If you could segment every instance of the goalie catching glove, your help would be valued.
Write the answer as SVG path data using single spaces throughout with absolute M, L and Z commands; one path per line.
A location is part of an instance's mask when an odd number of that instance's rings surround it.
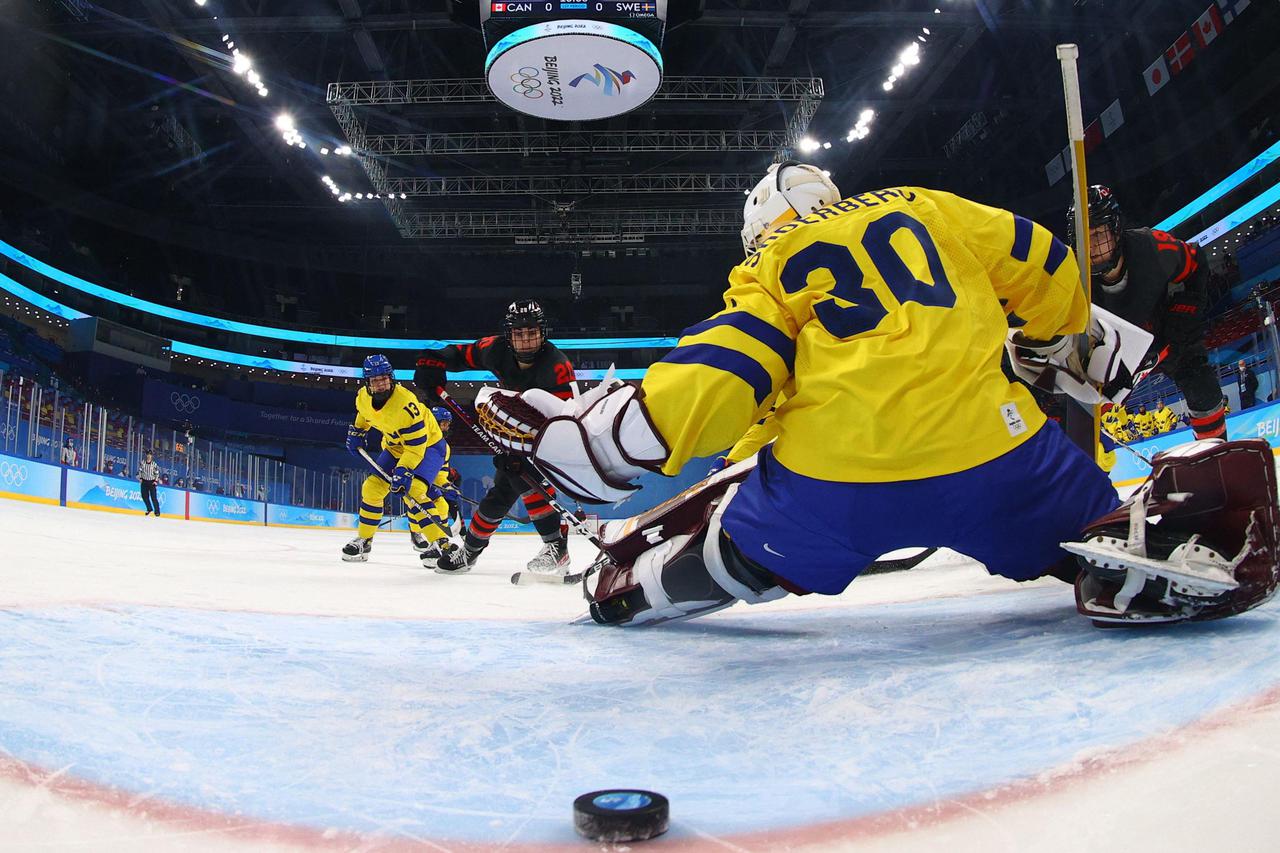
M 1048 341 L 1039 341 L 1028 338 L 1018 329 L 1010 330 L 1006 346 L 1014 373 L 1022 380 L 1041 390 L 1066 394 L 1087 405 L 1122 402 L 1136 383 L 1140 365 L 1153 341 L 1150 333 L 1095 305 L 1091 310 L 1088 332 L 1088 352 L 1083 361 L 1078 350 L 1078 336 L 1060 336 Z
M 475 400 L 480 425 L 506 450 L 531 458 L 555 486 L 575 499 L 585 503 L 613 503 L 624 499 L 640 488 L 629 481 L 647 472 L 658 472 L 670 452 L 651 421 L 636 387 L 619 382 L 610 370 L 600 384 L 583 395 L 565 401 L 544 390 L 534 389 L 519 393 L 488 387 L 482 389 Z

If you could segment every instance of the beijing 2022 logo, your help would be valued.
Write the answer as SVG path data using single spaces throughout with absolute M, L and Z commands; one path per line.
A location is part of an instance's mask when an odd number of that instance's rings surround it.
M 170 393 L 170 403 L 177 412 L 185 414 L 189 414 L 193 413 L 200 408 L 201 402 L 200 398 L 196 396 L 177 392 Z
M 0 482 L 7 486 L 17 488 L 22 486 L 28 478 L 28 471 L 26 466 L 22 464 L 17 464 L 6 461 L 0 461 Z
M 513 86 L 513 92 L 521 94 L 526 98 L 533 99 L 543 98 L 544 94 L 541 88 L 542 82 L 539 78 L 539 69 L 529 66 L 524 66 L 510 76 Z
M 586 81 L 602 88 L 602 93 L 606 96 L 611 96 L 619 93 L 622 87 L 636 78 L 635 74 L 630 70 L 619 72 L 597 63 L 593 65 L 593 72 L 585 73 L 574 78 L 570 83 L 570 88 L 577 88 L 581 82 Z

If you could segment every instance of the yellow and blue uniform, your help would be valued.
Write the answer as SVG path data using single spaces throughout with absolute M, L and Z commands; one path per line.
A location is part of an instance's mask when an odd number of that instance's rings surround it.
M 1161 434 L 1171 432 L 1177 428 L 1178 422 L 1178 416 L 1174 411 L 1166 406 L 1160 406 L 1152 415 L 1157 432 Z
M 1150 412 L 1140 411 L 1131 417 L 1131 427 L 1136 436 L 1140 438 L 1148 438 L 1153 437 L 1156 433 L 1156 422 L 1154 417 Z
M 367 387 L 357 392 L 355 427 L 362 430 L 376 428 L 382 435 L 382 451 L 376 461 L 389 475 L 396 466 L 412 470 L 415 476 L 407 495 L 442 519 L 448 515 L 448 507 L 442 495 L 430 499 L 428 483 L 438 488 L 447 483 L 447 470 L 444 466 L 450 452 L 441 430 L 430 410 L 411 392 L 402 385 L 396 385 L 386 403 L 376 409 Z M 385 500 L 391 485 L 374 473 L 367 477 L 362 486 L 358 533 L 361 538 L 372 538 L 382 518 Z M 447 532 L 427 518 L 426 514 L 417 509 L 407 509 L 410 528 L 433 542 L 447 537 Z
M 776 408 L 786 400 L 786 391 L 779 393 L 773 405 L 762 419 L 752 425 L 734 445 L 726 455 L 727 464 L 733 464 L 750 457 L 766 445 L 776 440 L 778 433 L 778 425 L 775 416 Z
M 729 277 L 724 310 L 685 331 L 676 348 L 649 370 L 642 386 L 649 414 L 671 451 L 663 472 L 673 475 L 692 457 L 717 453 L 740 437 L 785 387 L 787 395 L 772 417 L 778 435 L 727 509 L 722 524 L 742 553 L 793 584 L 817 592 L 838 593 L 868 562 L 896 547 L 946 545 L 983 561 L 990 571 L 1017 578 L 1033 577 L 1067 555 L 1057 546 L 1118 503 L 1114 490 L 1096 464 L 1047 423 L 1026 387 L 1008 381 L 999 367 L 1011 313 L 1021 319 L 1025 336 L 1043 340 L 1084 331 L 1089 309 L 1073 253 L 1045 229 L 1020 216 L 942 192 L 916 188 L 895 188 L 856 195 L 779 226 Z
M 1122 407 L 1114 406 L 1101 414 L 1100 418 L 1102 430 L 1110 435 L 1114 440 L 1123 440 L 1125 426 L 1127 418 Z

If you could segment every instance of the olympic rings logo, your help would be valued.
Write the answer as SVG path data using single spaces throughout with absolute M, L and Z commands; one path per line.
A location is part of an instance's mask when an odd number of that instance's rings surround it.
M 5 424 L 0 429 L 0 438 L 3 438 L 7 440 L 15 438 L 17 434 L 17 427 L 11 424 Z
M 16 487 L 20 487 L 25 483 L 28 478 L 28 471 L 26 466 L 22 464 L 14 464 L 7 461 L 0 461 L 0 482 L 7 486 Z
M 196 396 L 177 392 L 171 392 L 170 397 L 171 404 L 175 410 L 181 413 L 188 414 L 193 413 L 200 408 L 201 402 L 200 398 Z
M 514 83 L 513 92 L 522 94 L 526 99 L 537 99 L 543 97 L 544 93 L 541 89 L 542 81 L 538 79 L 539 69 L 526 65 L 510 76 L 510 80 Z

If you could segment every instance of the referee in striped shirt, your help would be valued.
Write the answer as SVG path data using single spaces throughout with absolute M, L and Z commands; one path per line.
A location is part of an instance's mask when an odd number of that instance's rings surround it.
M 144 461 L 140 463 L 138 475 L 140 481 L 142 498 L 147 508 L 146 516 L 154 513 L 155 517 L 160 517 L 160 507 L 157 492 L 157 481 L 159 477 L 159 466 L 153 459 L 152 452 L 147 452 Z

